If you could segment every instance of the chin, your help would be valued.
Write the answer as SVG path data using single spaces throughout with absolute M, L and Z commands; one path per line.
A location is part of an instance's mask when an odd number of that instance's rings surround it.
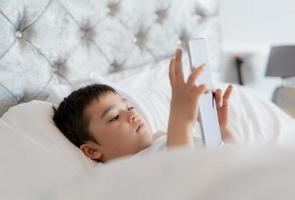
M 152 144 L 153 140 L 152 138 L 153 138 L 151 133 L 149 132 L 145 132 L 144 135 L 145 133 L 144 140 L 145 138 L 144 143 L 149 146 Z

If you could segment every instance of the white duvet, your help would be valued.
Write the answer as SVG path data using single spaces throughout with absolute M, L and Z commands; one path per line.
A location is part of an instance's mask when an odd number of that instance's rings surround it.
M 269 102 L 264 101 L 247 90 L 236 86 L 231 102 L 230 111 L 230 124 L 239 138 L 246 146 L 232 149 L 200 150 L 181 149 L 173 151 L 167 151 L 140 158 L 125 158 L 103 165 L 99 165 L 93 168 L 93 163 L 86 159 L 79 150 L 70 144 L 53 125 L 50 119 L 51 111 L 51 104 L 37 101 L 23 104 L 11 109 L 0 120 L 0 199 L 104 199 L 137 199 L 247 199 L 294 199 L 295 173 L 295 123 L 293 119 Z M 147 119 L 153 131 L 160 129 L 166 131 L 169 108 L 169 99 L 170 91 L 167 71 L 168 61 L 163 61 L 152 69 L 148 66 L 140 73 L 135 70 L 118 74 L 109 75 L 103 79 L 115 85 L 123 93 L 130 97 Z M 58 87 L 51 99 L 53 101 L 63 97 L 69 88 L 63 91 Z M 93 73 L 91 78 L 98 81 L 103 80 Z M 224 88 L 224 84 L 216 82 L 216 86 Z M 194 130 L 194 134 L 199 134 L 198 130 Z
M 119 199 L 122 200 L 161 200 L 165 199 L 170 200 L 194 200 L 198 199 L 207 200 L 219 199 L 220 200 L 247 200 L 252 199 L 258 200 L 265 199 L 270 200 L 285 199 L 294 199 L 295 193 L 294 187 L 295 183 L 295 163 L 294 150 L 280 149 L 275 149 L 267 146 L 259 147 L 252 146 L 247 148 L 211 150 L 198 150 L 180 149 L 176 151 L 164 152 L 154 156 L 131 159 L 125 159 L 112 162 L 103 166 L 98 166 L 70 182 L 57 186 L 53 189 L 48 194 L 50 200 L 60 200 L 69 199 L 74 200 L 83 199 L 92 200 L 96 199 L 111 200 Z

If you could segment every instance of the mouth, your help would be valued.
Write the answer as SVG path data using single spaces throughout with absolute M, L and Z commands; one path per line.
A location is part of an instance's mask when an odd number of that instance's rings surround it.
M 144 123 L 142 122 L 140 122 L 136 129 L 136 132 L 138 132 L 144 127 Z

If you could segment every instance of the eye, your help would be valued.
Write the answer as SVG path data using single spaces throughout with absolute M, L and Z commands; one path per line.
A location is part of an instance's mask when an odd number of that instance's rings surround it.
M 119 115 L 116 115 L 116 116 L 112 118 L 109 122 L 111 122 L 115 121 L 119 119 Z
M 134 107 L 130 106 L 132 107 L 128 107 L 128 111 L 130 111 L 134 110 Z

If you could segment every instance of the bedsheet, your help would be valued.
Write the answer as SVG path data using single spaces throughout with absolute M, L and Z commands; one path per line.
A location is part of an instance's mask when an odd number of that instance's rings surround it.
M 100 199 L 109 200 L 113 199 L 128 200 L 146 199 L 161 200 L 165 199 L 174 200 L 193 200 L 198 199 L 207 200 L 218 199 L 223 200 L 266 199 L 270 200 L 281 199 L 294 199 L 295 192 L 294 188 L 295 180 L 295 175 L 294 170 L 295 164 L 294 149 L 283 149 L 264 146 L 250 146 L 238 149 L 206 150 L 208 151 L 199 150 L 179 149 L 176 151 L 163 152 L 157 155 L 150 156 L 134 159 L 123 159 L 112 162 L 103 166 L 98 166 L 87 173 L 77 177 L 72 181 L 52 189 L 47 193 L 46 197 L 51 200 L 75 199 Z

